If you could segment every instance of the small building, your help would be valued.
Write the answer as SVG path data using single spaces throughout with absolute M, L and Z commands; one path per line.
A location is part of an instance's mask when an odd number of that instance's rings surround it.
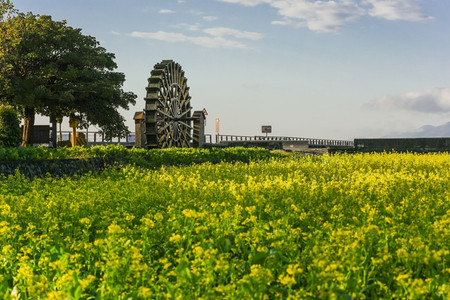
M 195 111 L 193 115 L 194 126 L 193 133 L 193 145 L 192 145 L 194 148 L 203 147 L 203 146 L 205 142 L 205 122 L 206 120 L 205 111 Z
M 145 116 L 143 111 L 138 111 L 140 112 L 135 112 L 134 118 L 135 122 L 135 147 L 138 148 L 144 148 L 146 144 L 145 127 Z

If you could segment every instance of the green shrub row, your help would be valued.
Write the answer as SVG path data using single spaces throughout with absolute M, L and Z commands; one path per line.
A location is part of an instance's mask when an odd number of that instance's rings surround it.
M 54 149 L 45 147 L 19 148 L 0 148 L 0 161 L 21 160 L 74 159 L 82 159 L 99 157 L 103 158 L 110 157 L 119 157 L 121 161 L 139 166 L 148 168 L 157 167 L 164 165 L 186 165 L 203 163 L 208 162 L 214 163 L 225 162 L 247 162 L 259 160 L 264 160 L 283 155 L 279 153 L 274 153 L 262 148 L 256 149 L 245 148 L 207 149 L 190 148 L 180 149 L 175 148 L 167 149 L 154 149 L 150 150 L 133 148 L 129 149 L 119 145 L 95 146 L 89 148 L 83 147 L 66 148 L 66 147 Z

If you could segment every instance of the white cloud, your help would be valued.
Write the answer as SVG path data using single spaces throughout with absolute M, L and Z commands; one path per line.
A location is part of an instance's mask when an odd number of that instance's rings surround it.
M 189 14 L 197 16 L 201 16 L 205 14 L 204 12 L 199 10 L 193 9 L 192 9 L 188 11 Z
M 243 31 L 235 29 L 223 27 L 215 27 L 213 28 L 209 28 L 202 30 L 206 35 L 191 36 L 182 33 L 162 31 L 152 32 L 138 32 L 136 31 L 129 34 L 133 37 L 156 40 L 177 43 L 185 42 L 209 48 L 224 48 L 247 49 L 251 48 L 247 45 L 233 39 L 243 39 L 255 41 L 263 38 L 262 34 L 255 32 Z M 200 30 L 200 24 L 197 23 L 193 24 L 180 23 L 172 26 L 174 28 L 196 32 Z M 231 39 L 225 37 L 231 37 Z
M 161 31 L 156 32 L 132 32 L 130 36 L 141 38 L 150 39 L 168 42 L 188 42 L 197 45 L 209 48 L 227 48 L 248 49 L 249 47 L 242 43 L 220 37 L 198 36 L 188 36 L 181 33 L 177 33 Z
M 312 31 L 323 32 L 336 32 L 344 25 L 357 19 L 363 16 L 370 16 L 390 20 L 419 21 L 423 21 L 431 19 L 422 12 L 418 3 L 419 0 L 336 0 L 332 1 L 318 0 L 218 0 L 216 1 L 238 4 L 251 7 L 256 5 L 265 4 L 269 5 L 277 10 L 282 19 L 271 21 L 275 25 L 287 25 L 295 27 L 306 27 Z
M 157 32 L 132 32 L 131 35 L 133 37 L 143 38 L 150 39 L 159 40 L 169 42 L 180 42 L 187 41 L 188 37 L 180 33 L 167 32 L 163 31 L 159 31 Z
M 240 4 L 246 6 L 254 6 L 265 3 L 271 3 L 275 1 L 267 0 L 217 0 L 220 2 L 235 3 Z
M 217 20 L 217 17 L 215 16 L 203 16 L 202 19 L 209 22 Z
M 366 0 L 364 1 L 372 6 L 372 8 L 368 10 L 368 14 L 371 16 L 393 21 L 398 20 L 410 21 L 414 22 L 419 21 L 424 21 L 432 19 L 431 17 L 427 16 L 421 11 L 419 6 L 417 2 L 413 0 Z
M 172 25 L 171 27 L 179 29 L 182 29 L 192 31 L 199 31 L 200 29 L 200 24 L 198 23 L 192 24 L 182 23 L 178 23 L 180 24 Z
M 196 37 L 188 38 L 190 39 L 188 40 L 197 45 L 206 47 L 211 48 L 231 48 L 246 49 L 250 48 L 248 46 L 242 43 L 235 41 L 226 39 L 219 37 L 205 37 L 201 36 L 203 37 Z
M 168 9 L 162 9 L 157 12 L 160 14 L 171 14 L 175 13 L 175 11 Z
M 418 92 L 411 92 L 400 95 L 390 95 L 382 97 L 371 102 L 367 105 L 369 108 L 373 108 L 389 110 L 403 110 L 416 111 L 430 113 L 450 113 L 450 88 L 440 88 L 420 93 Z
M 209 28 L 202 30 L 206 33 L 216 37 L 231 36 L 235 37 L 236 38 L 254 40 L 259 40 L 263 38 L 263 34 L 255 32 L 242 31 L 230 28 L 222 27 L 216 27 L 214 28 Z
M 282 22 L 286 22 L 295 26 L 304 26 L 313 31 L 324 32 L 334 32 L 347 23 L 356 19 L 364 14 L 364 10 L 357 5 L 349 1 L 342 1 L 338 2 L 334 1 L 274 1 L 271 5 L 277 8 L 280 15 L 284 18 Z

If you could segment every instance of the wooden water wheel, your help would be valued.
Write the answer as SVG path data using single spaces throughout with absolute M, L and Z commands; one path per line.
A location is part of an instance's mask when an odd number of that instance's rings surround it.
M 193 131 L 189 90 L 187 84 L 187 80 L 184 76 L 184 72 L 179 64 L 171 60 L 164 60 L 160 63 L 156 64 L 151 72 L 151 76 L 148 81 L 147 93 L 145 99 L 146 103 L 145 110 L 146 146 L 148 148 L 192 147 L 192 131 Z

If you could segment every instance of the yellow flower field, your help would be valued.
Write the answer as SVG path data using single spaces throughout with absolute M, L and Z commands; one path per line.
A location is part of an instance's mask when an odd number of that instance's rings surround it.
M 198 299 L 230 298 L 235 299 L 311 298 L 326 299 L 448 299 L 450 292 L 450 154 L 354 154 L 329 156 L 288 156 L 244 163 L 209 163 L 178 167 L 164 167 L 154 170 L 128 166 L 108 170 L 100 174 L 91 174 L 60 179 L 47 177 L 28 180 L 18 175 L 0 179 L 0 298 L 11 299 Z

